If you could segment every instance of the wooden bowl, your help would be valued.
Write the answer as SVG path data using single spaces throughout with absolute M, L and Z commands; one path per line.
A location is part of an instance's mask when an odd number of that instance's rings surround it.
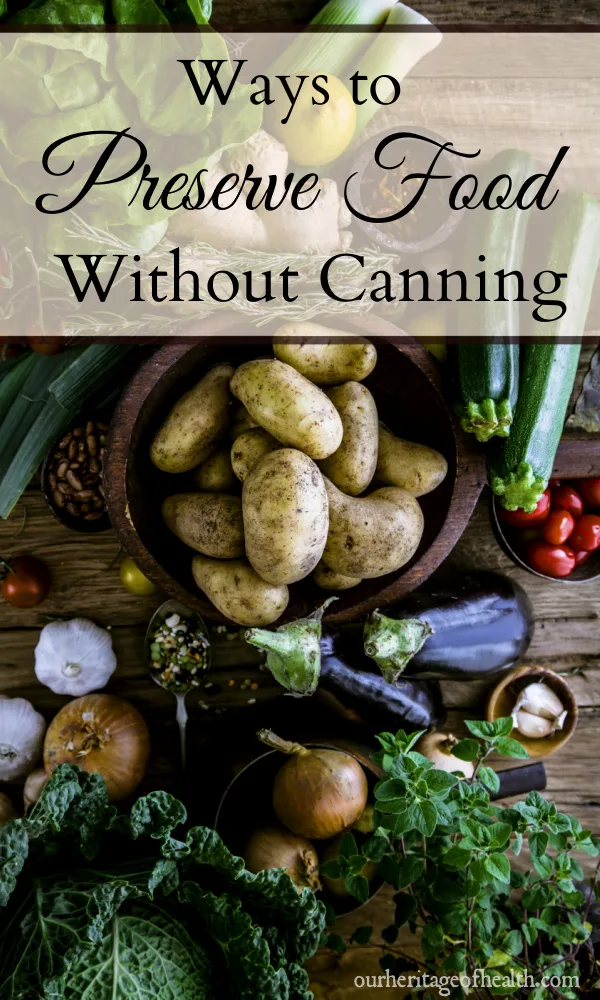
M 161 473 L 150 462 L 149 449 L 153 435 L 177 399 L 200 379 L 207 369 L 224 360 L 236 364 L 269 353 L 269 340 L 256 338 L 252 343 L 238 316 L 228 316 L 203 323 L 203 340 L 172 343 L 162 347 L 139 369 L 122 396 L 113 418 L 104 464 L 104 482 L 110 518 L 123 547 L 143 572 L 169 594 L 212 620 L 225 620 L 197 588 L 191 573 L 191 552 L 163 524 L 160 505 L 167 495 L 189 488 L 187 478 Z M 379 363 L 365 382 L 374 395 L 381 418 L 397 435 L 433 446 L 446 456 L 450 468 L 445 482 L 432 493 L 419 499 L 425 516 L 425 532 L 414 558 L 400 571 L 364 582 L 340 595 L 326 614 L 329 622 L 344 622 L 402 597 L 421 585 L 448 555 L 465 528 L 485 481 L 484 453 L 469 436 L 463 434 L 443 397 L 437 364 L 424 347 L 406 338 L 393 342 L 399 331 L 392 325 L 375 317 L 347 317 L 340 324 L 377 340 Z M 290 587 L 290 602 L 281 622 L 309 614 L 330 595 L 309 578 Z
M 493 690 L 488 701 L 487 718 L 489 722 L 510 716 L 520 693 L 523 688 L 536 681 L 542 682 L 552 689 L 561 701 L 568 713 L 562 730 L 558 730 L 549 736 L 539 739 L 534 739 L 523 736 L 515 729 L 510 735 L 521 743 L 532 758 L 549 756 L 565 745 L 575 731 L 578 717 L 578 704 L 568 684 L 563 678 L 547 668 L 539 666 L 520 666 L 507 673 Z

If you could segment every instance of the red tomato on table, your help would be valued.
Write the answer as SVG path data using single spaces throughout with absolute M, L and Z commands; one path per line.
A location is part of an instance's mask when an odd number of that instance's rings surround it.
M 535 509 L 531 513 L 520 509 L 513 511 L 508 511 L 501 507 L 498 508 L 498 515 L 500 520 L 504 523 L 514 527 L 528 527 L 534 524 L 540 523 L 545 520 L 549 513 L 550 509 L 550 490 L 546 489 L 539 501 Z
M 571 487 L 567 486 L 561 486 L 552 490 L 551 499 L 552 507 L 565 510 L 572 514 L 574 518 L 578 518 L 583 514 L 584 506 L 582 499 L 578 492 Z
M 576 564 L 575 553 L 567 545 L 552 545 L 545 542 L 532 542 L 528 548 L 527 553 L 527 560 L 532 569 L 544 575 L 557 578 L 566 577 L 572 572 Z
M 543 525 L 543 537 L 546 542 L 553 545 L 561 545 L 568 540 L 575 526 L 575 520 L 570 512 L 566 510 L 554 509 L 549 514 Z
M 578 489 L 585 504 L 589 507 L 600 507 L 600 478 L 590 478 L 578 482 Z
M 585 514 L 576 521 L 575 527 L 570 540 L 573 548 L 577 550 L 594 551 L 600 547 L 600 516 L 595 514 Z

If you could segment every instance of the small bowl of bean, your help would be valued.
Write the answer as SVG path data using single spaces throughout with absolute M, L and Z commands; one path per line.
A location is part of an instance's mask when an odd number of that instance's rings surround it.
M 54 516 L 67 527 L 80 532 L 95 533 L 106 530 L 111 526 L 104 497 L 102 481 L 102 462 L 109 423 L 102 416 L 79 417 L 73 424 L 50 449 L 42 466 L 41 477 L 42 492 Z

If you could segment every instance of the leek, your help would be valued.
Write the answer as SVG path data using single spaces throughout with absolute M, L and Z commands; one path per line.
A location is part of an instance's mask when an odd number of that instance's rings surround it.
M 94 344 L 85 348 L 78 358 L 50 384 L 49 391 L 59 404 L 67 408 L 79 408 L 90 395 L 112 378 L 115 371 L 121 364 L 126 355 L 133 349 L 134 345 L 107 344 Z
M 44 457 L 47 451 L 77 414 L 77 407 L 67 411 L 51 396 L 43 406 L 25 436 L 21 441 L 18 449 L 0 481 L 0 518 L 8 518 Z
M 293 74 L 311 71 L 339 76 L 345 67 L 355 68 L 354 63 L 366 43 L 365 35 L 369 27 L 381 25 L 389 15 L 393 5 L 389 0 L 329 0 L 312 20 L 306 32 L 298 35 L 272 65 L 270 74 L 282 73 Z M 365 26 L 365 32 L 336 30 L 350 25 Z M 331 30 L 309 30 L 313 27 Z
M 7 372 L 1 371 L 0 376 L 0 422 L 5 418 L 12 405 L 19 394 L 35 363 L 36 359 L 34 353 L 30 353 L 17 360 L 17 364 L 11 364 Z
M 404 4 L 398 3 L 392 7 L 383 29 L 373 41 L 359 61 L 358 72 L 370 81 L 379 76 L 388 75 L 400 82 L 420 60 L 440 43 L 442 35 L 427 18 Z M 360 132 L 377 112 L 382 110 L 382 106 L 368 96 L 366 103 L 356 106 L 356 134 Z M 377 93 L 380 100 L 386 101 L 393 97 L 393 86 L 389 81 L 379 80 Z M 387 31 L 386 28 L 405 27 L 422 27 L 421 31 Z M 366 84 L 364 96 L 368 94 Z
M 70 349 L 56 356 L 34 356 L 34 363 L 17 396 L 10 407 L 2 423 L 0 438 L 0 480 L 4 480 L 8 469 L 18 451 L 22 442 L 44 407 L 48 399 L 50 383 L 66 366 L 70 364 L 80 349 Z

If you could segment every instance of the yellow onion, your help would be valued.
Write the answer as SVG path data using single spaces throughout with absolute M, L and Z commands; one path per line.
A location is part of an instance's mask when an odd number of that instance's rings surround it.
M 267 730 L 262 730 L 258 737 L 267 745 L 290 756 L 276 774 L 273 789 L 273 808 L 280 822 L 295 833 L 310 839 L 330 839 L 350 828 L 362 814 L 367 803 L 368 785 L 364 770 L 355 758 L 345 752 L 322 748 L 309 749 L 299 744 L 283 740 Z
M 97 693 L 83 696 L 70 702 L 61 709 L 48 728 L 44 745 L 44 766 L 49 775 L 57 765 L 64 763 L 78 766 L 87 772 L 101 774 L 106 784 L 109 800 L 116 803 L 133 793 L 144 776 L 150 749 L 150 740 L 147 726 L 139 712 L 128 701 L 109 694 Z
M 6 824 L 18 818 L 18 814 L 10 798 L 5 794 L 0 792 L 0 828 Z
M 316 892 L 321 888 L 318 872 L 318 856 L 312 844 L 305 838 L 294 834 L 282 827 L 272 825 L 255 830 L 248 842 L 244 855 L 246 866 L 250 872 L 257 873 L 265 869 L 284 868 L 299 892 L 306 887 Z
M 332 878 L 323 874 L 321 876 L 324 887 L 334 896 L 338 898 L 350 897 L 351 895 L 346 886 L 343 878 Z M 321 860 L 322 864 L 329 861 L 337 861 L 339 857 L 339 850 L 343 837 L 336 838 L 327 845 L 322 855 Z M 377 866 L 374 862 L 368 861 L 360 874 L 369 881 L 372 879 L 376 872 Z
M 40 797 L 43 790 L 49 779 L 49 777 L 44 768 L 37 768 L 29 774 L 25 782 L 23 791 L 24 807 L 26 813 L 34 806 Z

